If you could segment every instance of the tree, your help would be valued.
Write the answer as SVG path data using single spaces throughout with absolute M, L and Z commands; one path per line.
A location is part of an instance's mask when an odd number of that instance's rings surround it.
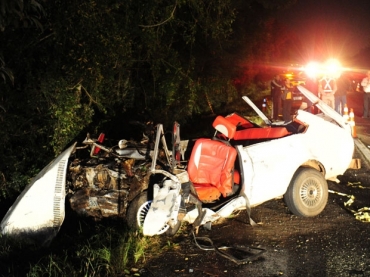
M 42 5 L 38 1 L 34 0 L 0 0 L 0 31 L 3 32 L 7 28 L 12 28 L 27 27 L 33 25 L 39 28 L 43 28 L 40 22 L 40 18 L 44 12 Z
M 184 122 L 195 114 L 216 112 L 229 103 L 239 100 L 233 81 L 238 78 L 245 80 L 244 86 L 250 84 L 259 69 L 255 66 L 257 61 L 269 61 L 273 55 L 271 43 L 273 34 L 268 33 L 270 26 L 271 8 L 276 9 L 284 1 L 262 0 L 152 0 L 109 0 L 105 1 L 91 0 L 60 0 L 43 2 L 43 7 L 35 0 L 22 1 L 0 0 L 2 11 L 0 40 L 1 50 L 5 62 L 2 66 L 2 76 L 8 78 L 11 68 L 15 82 L 0 83 L 0 135 L 4 142 L 0 147 L 0 156 L 5 162 L 0 162 L 0 170 L 7 180 L 23 180 L 24 176 L 44 165 L 47 157 L 58 154 L 71 140 L 87 131 L 96 132 L 116 117 L 122 119 L 124 114 L 163 123 L 168 127 L 173 120 Z M 114 128 L 120 130 L 122 135 L 126 135 L 121 122 Z M 9 170 L 9 164 L 15 169 Z M 21 173 L 18 177 L 13 172 Z

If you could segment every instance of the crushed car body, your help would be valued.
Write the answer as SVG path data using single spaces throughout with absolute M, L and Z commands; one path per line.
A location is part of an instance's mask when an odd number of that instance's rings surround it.
M 124 218 L 132 228 L 140 228 L 144 234 L 150 236 L 163 234 L 175 235 L 183 221 L 189 222 L 196 228 L 202 225 L 208 229 L 215 220 L 229 216 L 235 211 L 247 209 L 252 225 L 251 208 L 270 200 L 283 197 L 286 204 L 292 213 L 301 216 L 316 216 L 325 208 L 328 196 L 327 180 L 336 181 L 338 175 L 342 175 L 351 164 L 354 151 L 354 143 L 349 125 L 332 109 L 304 88 L 299 86 L 302 93 L 324 113 L 313 115 L 300 109 L 289 123 L 271 122 L 253 103 L 248 97 L 244 96 L 243 100 L 256 111 L 266 124 L 259 126 L 245 117 L 236 113 L 225 116 L 217 116 L 213 123 L 215 133 L 213 137 L 196 139 L 193 143 L 180 140 L 180 125 L 175 122 L 172 134 L 172 149 L 168 150 L 162 124 L 156 125 L 153 137 L 147 144 L 136 144 L 129 146 L 127 141 L 122 140 L 112 148 L 105 147 L 103 138 L 95 140 L 88 138 L 84 141 L 85 147 L 72 146 L 64 152 L 49 166 L 43 170 L 18 198 L 1 222 L 1 233 L 10 235 L 29 230 L 39 230 L 49 225 L 58 229 L 62 223 L 63 216 L 56 217 L 60 219 L 56 224 L 54 218 L 56 209 L 53 203 L 57 201 L 63 202 L 66 195 L 73 210 L 81 215 L 98 218 L 114 216 Z M 37 205 L 44 207 L 50 214 L 32 212 L 33 201 L 40 201 Z M 66 194 L 62 194 L 59 198 L 55 196 L 56 187 L 65 186 Z M 77 156 L 87 146 L 90 150 L 88 157 Z M 39 183 L 48 188 L 42 192 L 32 189 Z M 53 168 L 58 166 L 61 160 L 66 161 L 58 174 Z M 43 205 L 41 199 L 47 199 L 51 204 Z M 36 195 L 31 198 L 26 196 L 34 190 Z M 57 206 L 60 211 L 64 216 L 64 207 Z M 188 156 L 184 152 L 191 152 Z M 45 178 L 50 174 L 51 178 Z

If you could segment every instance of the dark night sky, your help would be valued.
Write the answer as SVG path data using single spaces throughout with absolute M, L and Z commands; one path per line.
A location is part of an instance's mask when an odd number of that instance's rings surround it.
M 297 0 L 297 4 L 285 11 L 279 12 L 278 19 L 299 37 L 302 43 L 303 49 L 301 56 L 302 60 L 319 59 L 325 59 L 331 57 L 339 59 L 355 55 L 360 50 L 370 45 L 370 0 Z

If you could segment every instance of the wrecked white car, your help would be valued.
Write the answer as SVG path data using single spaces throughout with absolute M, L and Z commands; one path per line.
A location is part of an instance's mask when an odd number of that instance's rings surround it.
M 168 151 L 161 124 L 157 125 L 154 143 L 154 147 L 127 147 L 127 142 L 121 141 L 116 148 L 105 148 L 100 140 L 87 139 L 84 144 L 91 147 L 90 157 L 86 160 L 76 159 L 76 144 L 71 146 L 39 174 L 18 198 L 1 222 L 1 230 L 3 234 L 17 234 L 48 233 L 48 241 L 57 233 L 64 217 L 64 200 L 67 194 L 72 209 L 81 214 L 95 217 L 114 216 L 124 216 L 132 227 L 142 227 L 144 235 L 175 234 L 183 220 L 197 227 L 203 225 L 207 228 L 217 219 L 231 215 L 234 211 L 247 209 L 249 216 L 251 208 L 269 200 L 283 197 L 291 212 L 300 216 L 316 216 L 325 208 L 328 197 L 327 179 L 335 181 L 338 175 L 342 175 L 350 165 L 354 151 L 354 143 L 351 133 L 351 128 L 341 116 L 304 88 L 299 86 L 303 94 L 320 108 L 324 113 L 316 115 L 299 110 L 290 123 L 272 123 L 246 96 L 242 97 L 260 116 L 265 122 L 265 126 L 259 126 L 243 116 L 234 113 L 225 117 L 217 116 L 213 123 L 215 130 L 214 137 L 197 139 L 192 147 L 189 159 L 182 158 L 190 142 L 180 140 L 179 124 L 175 124 L 172 134 L 172 150 Z

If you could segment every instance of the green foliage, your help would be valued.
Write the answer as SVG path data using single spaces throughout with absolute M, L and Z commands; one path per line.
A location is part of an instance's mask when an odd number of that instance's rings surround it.
M 42 5 L 38 1 L 34 0 L 0 0 L 0 31 L 4 31 L 7 27 L 17 27 L 21 26 L 23 27 L 27 27 L 31 25 L 42 28 L 39 20 L 44 11 Z
M 60 78 L 56 80 L 53 78 L 45 78 L 41 83 L 40 90 L 46 99 L 49 107 L 49 114 L 51 118 L 51 123 L 54 131 L 51 135 L 50 143 L 53 148 L 55 154 L 60 153 L 67 144 L 81 132 L 81 127 L 87 126 L 92 120 L 94 113 L 91 103 L 93 100 L 89 99 L 89 94 L 83 91 L 81 84 L 77 84 L 72 87 L 68 87 L 68 82 Z
M 111 222 L 104 225 L 81 221 L 79 227 L 79 231 L 69 226 L 72 232 L 62 233 L 52 244 L 49 249 L 41 248 L 33 243 L 4 236 L 0 238 L 0 276 L 116 276 L 122 276 L 122 272 L 130 272 L 130 269 L 145 259 L 145 255 L 150 256 L 160 253 L 161 247 L 157 238 L 143 237 L 139 232 L 129 232 L 124 225 Z
M 83 276 L 111 276 L 113 269 L 111 266 L 111 258 L 112 252 L 111 254 L 112 249 L 106 247 L 102 242 L 102 246 L 92 246 L 89 241 L 88 244 L 84 245 L 76 251 L 76 257 L 80 260 L 80 264 L 77 268 L 78 272 Z M 94 240 L 95 244 L 97 242 Z
M 9 68 L 5 67 L 5 63 L 2 57 L 0 57 L 0 75 L 4 81 L 5 83 L 8 78 L 10 80 L 13 85 L 14 83 L 14 76 L 12 72 Z M 4 110 L 6 110 L 3 107 L 1 108 Z
M 0 89 L 0 96 L 6 109 L 0 111 L 0 136 L 2 140 L 0 144 L 0 177 L 0 198 L 15 197 L 29 182 L 36 174 L 54 157 L 47 146 L 47 135 L 48 119 L 41 116 L 42 113 L 48 114 L 44 108 L 44 101 L 41 99 L 32 99 L 32 95 L 25 94 L 21 95 L 18 91 L 11 93 L 6 89 Z
M 30 170 L 22 174 L 20 171 L 13 171 L 6 177 L 4 173 L 0 171 L 0 199 L 3 199 L 12 198 L 18 195 L 23 189 L 30 181 L 31 180 L 29 176 L 31 176 L 35 175 L 35 171 Z M 9 181 L 7 181 L 7 178 L 9 178 Z
M 114 113 L 111 108 L 119 106 L 121 110 L 133 108 L 146 111 L 156 119 L 172 120 L 175 112 L 180 119 L 200 111 L 202 107 L 197 105 L 199 96 L 203 98 L 202 88 L 208 84 L 209 80 L 215 79 L 218 66 L 212 61 L 219 58 L 224 43 L 233 31 L 231 27 L 235 16 L 230 1 L 215 0 L 210 2 L 196 1 L 180 1 L 176 4 L 171 1 L 159 1 L 155 3 L 144 1 L 127 1 L 116 3 L 97 1 L 67 1 L 55 6 L 51 13 L 64 20 L 54 20 L 53 27 L 58 46 L 57 50 L 65 54 L 64 68 L 66 74 L 81 82 L 97 104 Z M 180 104 L 183 109 L 176 109 Z M 169 114 L 163 118 L 162 114 Z M 208 57 L 209 52 L 213 55 Z

